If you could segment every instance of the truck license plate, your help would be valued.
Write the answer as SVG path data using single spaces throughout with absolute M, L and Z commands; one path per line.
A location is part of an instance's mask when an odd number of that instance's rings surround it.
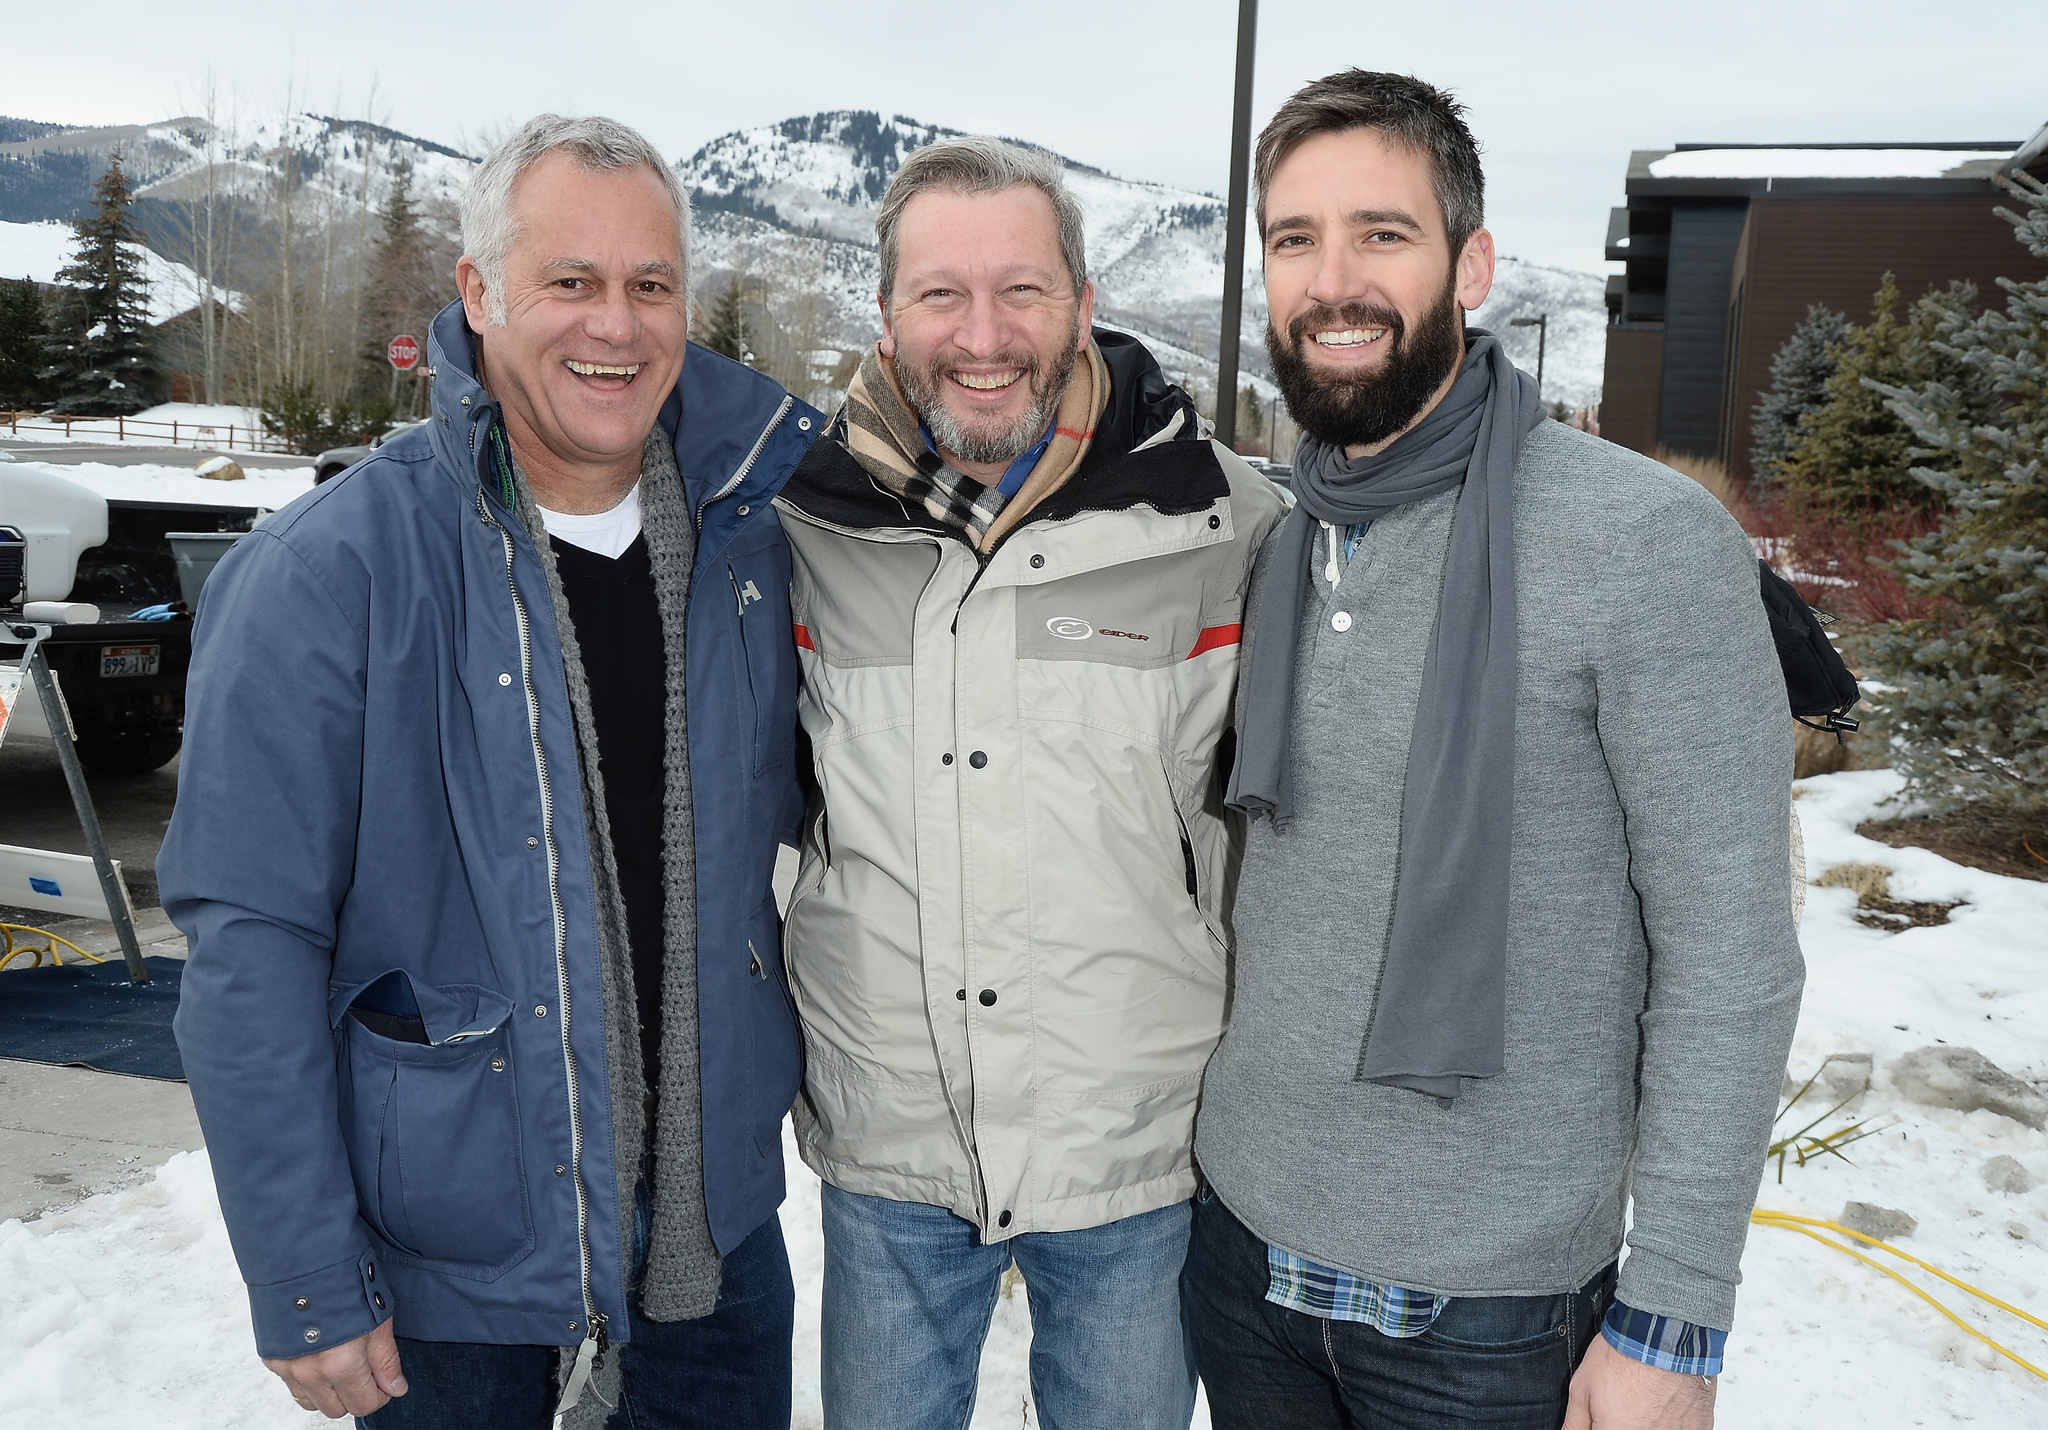
M 159 673 L 160 645 L 138 645 L 134 646 L 111 646 L 101 648 L 101 678 L 154 676 Z

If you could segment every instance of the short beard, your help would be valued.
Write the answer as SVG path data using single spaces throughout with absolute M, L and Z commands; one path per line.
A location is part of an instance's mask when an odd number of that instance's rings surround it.
M 948 372 L 960 360 L 958 354 L 935 357 L 922 372 L 900 363 L 896 372 L 909 404 L 928 429 L 935 446 L 973 464 L 1009 463 L 1034 446 L 1050 424 L 1069 383 L 1078 355 L 1079 318 L 1077 314 L 1064 343 L 1048 367 L 1030 352 L 1001 353 L 986 361 L 1022 368 L 1020 380 L 1030 383 L 1031 401 L 1014 421 L 992 431 L 969 428 L 945 405 L 939 395 L 940 384 L 948 380 Z
M 1456 296 L 1456 267 L 1442 293 L 1410 332 L 1398 311 L 1360 302 L 1336 308 L 1318 305 L 1294 318 L 1284 342 L 1269 320 L 1265 341 L 1276 379 L 1290 414 L 1303 432 L 1336 449 L 1377 446 L 1409 426 L 1459 364 L 1465 353 L 1464 334 Z M 1312 332 L 1376 326 L 1389 330 L 1380 342 L 1394 344 L 1387 358 L 1376 371 L 1350 376 L 1315 371 L 1304 351 Z

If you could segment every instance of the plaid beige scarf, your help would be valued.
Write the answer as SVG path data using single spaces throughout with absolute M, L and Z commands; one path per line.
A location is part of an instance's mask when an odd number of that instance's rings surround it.
M 894 361 L 881 356 L 879 344 L 870 349 L 849 386 L 846 404 L 840 416 L 841 436 L 852 456 L 878 483 L 907 502 L 918 503 L 935 520 L 964 532 L 979 550 L 986 554 L 1006 531 L 1075 473 L 1088 450 L 1109 396 L 1108 371 L 1097 346 L 1091 341 L 1057 406 L 1053 439 L 1013 498 L 949 468 L 925 442 L 916 415 L 897 380 Z

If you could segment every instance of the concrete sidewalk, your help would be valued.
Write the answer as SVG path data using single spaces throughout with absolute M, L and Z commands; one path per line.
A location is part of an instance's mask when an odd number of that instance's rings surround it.
M 144 1180 L 174 1153 L 204 1145 L 186 1084 L 0 1058 L 0 1219 L 31 1220 L 100 1192 L 120 1189 Z M 35 924 L 89 952 L 119 963 L 120 946 L 109 921 L 48 917 Z M 137 909 L 136 932 L 145 956 L 185 958 L 186 942 L 158 908 Z M 11 973 L 29 962 L 23 957 L 0 973 L 0 992 Z

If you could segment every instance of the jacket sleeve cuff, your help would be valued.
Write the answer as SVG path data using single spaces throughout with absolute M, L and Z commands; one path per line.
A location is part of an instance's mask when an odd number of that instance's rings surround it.
M 1611 1305 L 1602 1325 L 1603 1338 L 1618 1352 L 1645 1365 L 1686 1375 L 1716 1376 L 1722 1373 L 1727 1332 L 1641 1311 L 1617 1301 Z
M 285 1282 L 248 1287 L 258 1354 L 267 1359 L 289 1359 L 316 1353 L 365 1335 L 392 1315 L 396 1299 L 379 1270 L 374 1253 L 366 1252 L 355 1261 L 339 1263 Z

